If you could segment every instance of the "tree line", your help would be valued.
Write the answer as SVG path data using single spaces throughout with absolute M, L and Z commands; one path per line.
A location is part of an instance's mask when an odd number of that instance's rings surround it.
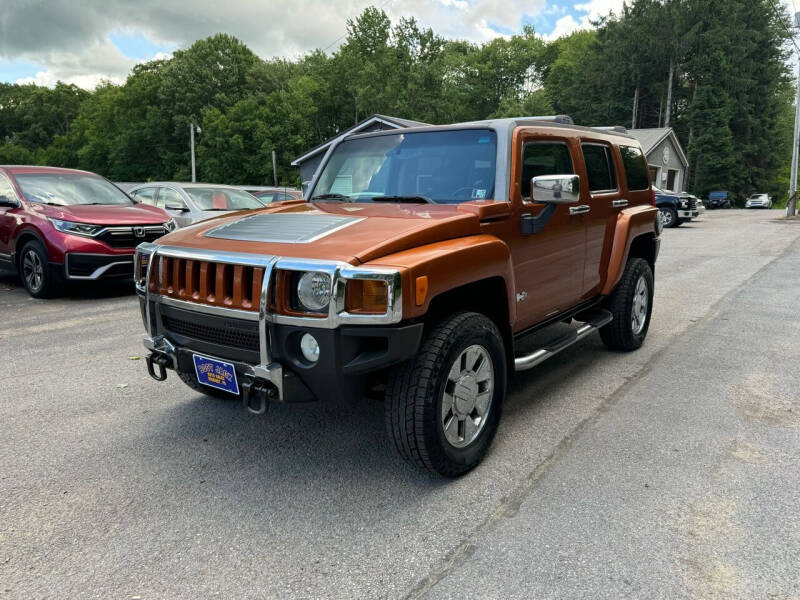
M 122 86 L 107 82 L 90 91 L 59 82 L 54 88 L 0 83 L 0 163 L 33 163 L 89 169 L 118 181 L 189 179 L 189 127 L 193 122 L 203 130 L 197 137 L 197 167 L 200 180 L 230 183 L 269 184 L 273 181 L 271 151 L 278 153 L 278 182 L 297 186 L 300 174 L 289 165 L 293 158 L 375 112 L 436 124 L 518 115 L 570 114 L 578 124 L 638 127 L 673 126 L 689 157 L 688 189 L 704 197 L 710 189 L 728 189 L 739 195 L 760 191 L 784 198 L 788 186 L 793 114 L 792 80 L 789 69 L 789 17 L 775 0 L 636 0 L 586 29 L 547 43 L 529 26 L 520 34 L 479 44 L 445 39 L 410 18 L 393 23 L 382 10 L 369 8 L 347 24 L 347 38 L 333 54 L 317 50 L 296 59 L 262 59 L 233 36 L 221 33 L 197 42 L 167 59 L 137 64 Z

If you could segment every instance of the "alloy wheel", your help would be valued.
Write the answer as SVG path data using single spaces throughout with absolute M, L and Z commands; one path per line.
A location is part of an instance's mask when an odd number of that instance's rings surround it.
M 38 253 L 31 249 L 23 256 L 23 276 L 28 287 L 33 292 L 37 292 L 41 290 L 44 280 L 44 267 Z
M 648 304 L 649 304 L 648 286 L 644 276 L 640 276 L 635 287 L 635 289 L 632 306 L 632 329 L 634 334 L 637 335 L 643 330 L 647 319 Z
M 488 351 L 483 346 L 475 344 L 468 347 L 460 353 L 453 363 L 449 372 L 443 393 L 441 411 L 441 423 L 446 440 L 452 447 L 461 448 L 467 446 L 477 438 L 486 423 L 494 390 L 494 375 L 493 364 Z

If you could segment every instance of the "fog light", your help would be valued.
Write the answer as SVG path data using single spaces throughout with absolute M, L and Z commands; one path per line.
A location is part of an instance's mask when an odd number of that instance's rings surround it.
M 300 344 L 300 348 L 303 355 L 306 360 L 313 363 L 318 361 L 320 352 L 319 346 L 317 341 L 313 335 L 306 333 L 301 337 Z

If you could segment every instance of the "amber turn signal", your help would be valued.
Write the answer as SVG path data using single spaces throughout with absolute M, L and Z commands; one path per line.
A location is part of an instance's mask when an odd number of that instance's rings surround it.
M 388 286 L 386 281 L 379 280 L 357 279 L 347 281 L 345 303 L 345 308 L 348 313 L 361 314 L 383 314 L 387 312 L 388 306 Z
M 416 306 L 422 306 L 425 302 L 427 296 L 428 290 L 428 276 L 421 276 L 416 278 L 415 293 Z

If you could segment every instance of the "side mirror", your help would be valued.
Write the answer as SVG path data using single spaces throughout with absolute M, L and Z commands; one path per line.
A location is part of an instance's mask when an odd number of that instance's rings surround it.
M 169 202 L 164 204 L 166 210 L 182 212 L 188 212 L 189 209 L 184 205 L 176 202 Z
M 18 203 L 15 200 L 11 199 L 4 195 L 0 195 L 0 207 L 14 207 L 14 208 L 18 207 Z
M 540 233 L 552 217 L 559 204 L 574 204 L 580 201 L 580 179 L 578 175 L 545 175 L 531 178 L 531 198 L 533 202 L 547 203 L 546 207 L 535 216 L 523 213 L 521 225 L 523 235 L 534 235 Z
M 531 197 L 534 202 L 539 202 L 551 204 L 574 204 L 579 202 L 580 198 L 580 177 L 577 175 L 547 175 L 541 176 L 533 177 L 531 181 Z

